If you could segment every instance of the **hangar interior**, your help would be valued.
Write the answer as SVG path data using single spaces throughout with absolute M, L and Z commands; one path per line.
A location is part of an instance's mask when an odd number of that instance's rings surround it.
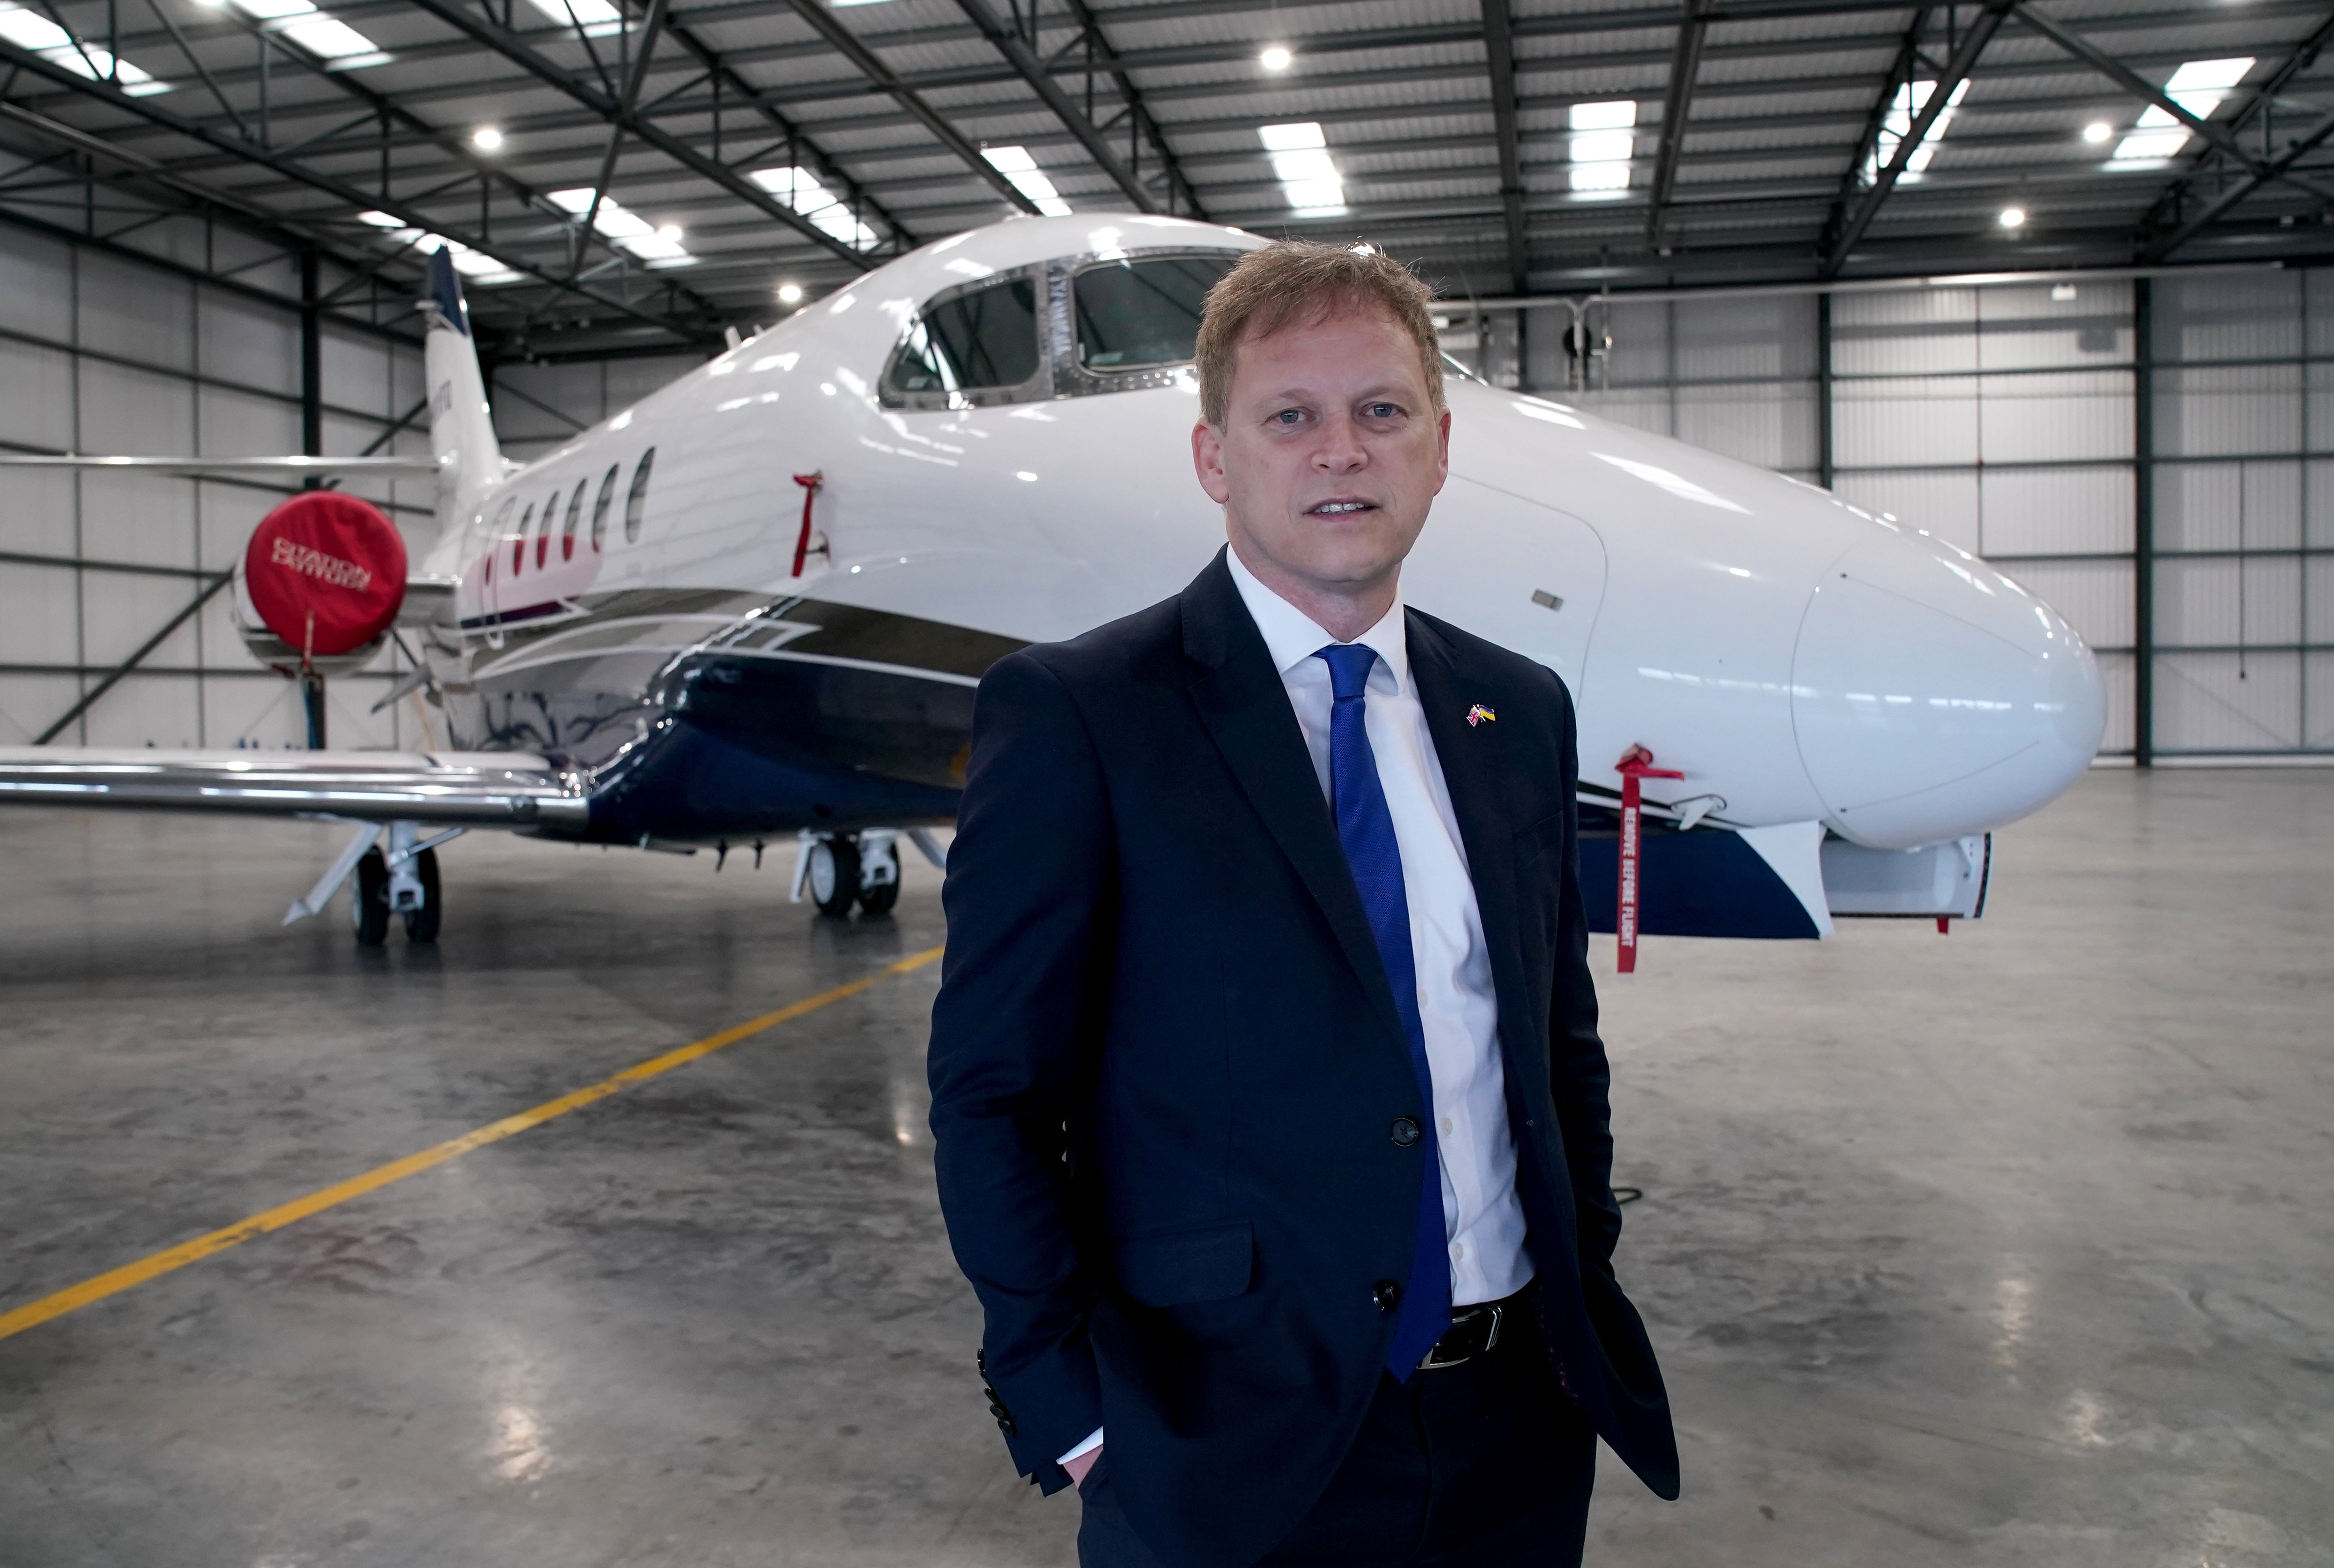
M 2334 1246 L 2323 1205 L 2331 774 L 2334 726 L 2334 91 L 2323 4 L 1820 0 L 24 0 L 0 14 L 0 455 L 429 455 L 419 293 L 429 251 L 457 255 L 504 453 L 532 459 L 887 260 L 1018 212 L 1153 213 L 1383 247 L 1438 286 L 1444 349 L 1470 374 L 1786 474 L 1967 549 L 2049 601 L 2096 652 L 2109 701 L 2098 769 L 1999 839 L 1992 908 L 1943 941 L 1905 921 L 1849 924 L 1826 943 L 1660 940 L 1625 980 L 1596 938 L 1630 1219 L 1620 1261 L 1670 1370 L 1689 1469 L 1687 1501 L 1664 1509 L 1607 1466 L 1589 1561 L 2300 1566 L 2334 1562 Z M 279 932 L 278 915 L 338 849 L 331 826 L 0 808 L 0 1315 L 738 1024 L 882 976 L 649 1085 L 0 1338 L 0 1563 L 1068 1563 L 1075 1511 L 1014 1480 L 971 1371 L 979 1324 L 933 1204 L 920 1053 L 937 967 L 902 968 L 943 939 L 938 872 L 906 858 L 897 912 L 835 921 L 786 900 L 791 849 L 681 856 L 562 848 L 480 832 L 444 851 L 462 890 L 440 944 L 353 953 L 336 914 Z M 234 622 L 235 568 L 283 480 L 14 467 L 0 503 L 0 746 L 292 749 L 307 736 L 295 685 L 252 659 Z M 396 645 L 330 687 L 333 746 L 429 751 L 446 736 Z M 433 480 L 354 477 L 419 553 L 435 537 Z

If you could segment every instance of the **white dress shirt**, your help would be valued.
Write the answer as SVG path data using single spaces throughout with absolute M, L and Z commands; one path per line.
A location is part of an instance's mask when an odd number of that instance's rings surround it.
M 1441 1156 L 1442 1200 L 1455 1307 L 1500 1299 L 1523 1288 L 1534 1273 L 1524 1249 L 1526 1223 L 1515 1182 L 1517 1159 L 1504 1099 L 1504 1074 L 1495 1036 L 1498 1005 L 1480 918 L 1453 808 L 1409 667 L 1403 605 L 1399 594 L 1384 617 L 1354 640 L 1377 652 L 1365 692 L 1365 722 L 1400 852 Z M 1315 651 L 1337 640 L 1257 579 L 1232 549 L 1226 553 L 1232 577 L 1282 678 L 1326 798 L 1330 794 L 1332 673 Z
M 1439 1136 L 1442 1196 L 1454 1308 L 1504 1298 L 1527 1285 L 1534 1272 L 1524 1248 L 1526 1222 L 1515 1184 L 1516 1155 L 1504 1098 L 1504 1073 L 1496 1042 L 1497 1002 L 1480 914 L 1454 812 L 1409 666 L 1403 606 L 1399 594 L 1386 615 L 1355 640 L 1377 652 L 1365 691 L 1365 724 L 1394 825 L 1403 871 L 1422 1020 Z M 1282 679 L 1326 799 L 1330 795 L 1332 673 L 1315 651 L 1338 640 L 1257 579 L 1233 550 L 1226 552 L 1231 575 Z M 1057 1460 L 1065 1464 L 1103 1444 L 1100 1429 Z

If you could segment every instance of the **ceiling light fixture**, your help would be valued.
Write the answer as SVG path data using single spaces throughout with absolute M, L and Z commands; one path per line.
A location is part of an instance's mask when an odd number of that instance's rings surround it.
M 93 44 L 80 41 L 55 22 L 14 4 L 0 2 L 0 37 L 74 74 L 92 80 L 111 81 L 126 96 L 140 97 L 169 91 L 170 84 L 155 80 L 149 72 Z
M 1876 184 L 1880 169 L 1894 161 L 1898 149 L 1934 93 L 1937 82 L 1924 80 L 1900 84 L 1864 169 L 1866 184 Z M 1920 142 L 1905 157 L 1900 182 L 1915 183 L 1923 178 L 1951 120 L 1970 89 L 1971 80 L 1965 77 L 1957 83 Z
M 2003 208 L 1998 216 L 1998 225 L 2008 229 L 2017 229 L 2026 223 L 2028 215 L 2025 209 L 2020 207 L 2013 206 Z
M 235 0 L 239 9 L 265 24 L 262 31 L 285 39 L 324 62 L 327 70 L 346 70 L 390 63 L 391 58 L 368 37 L 344 23 L 321 11 L 311 0 Z
M 778 198 L 823 232 L 861 251 L 871 249 L 880 242 L 876 231 L 862 220 L 807 169 L 793 166 L 752 170 L 747 178 Z
M 383 211 L 369 210 L 357 213 L 357 220 L 381 232 L 383 237 L 400 247 L 413 246 L 425 255 L 444 248 L 457 270 L 473 284 L 492 285 L 525 281 L 525 274 L 506 267 L 503 263 L 455 241 L 408 225 L 395 216 Z
M 776 296 L 780 303 L 791 305 L 797 303 L 803 299 L 804 292 L 800 285 L 791 282 L 779 284 L 776 290 Z
M 602 194 L 592 223 L 594 229 L 617 247 L 654 268 L 690 265 L 697 260 L 680 245 L 680 230 L 673 226 L 657 228 L 612 198 Z M 593 188 L 574 188 L 548 193 L 548 199 L 560 209 L 579 218 L 594 208 Z
M 2107 120 L 2092 121 L 2084 128 L 2082 134 L 2084 141 L 2094 144 L 2103 143 L 2114 136 L 2114 128 Z
M 1264 69 L 1269 72 L 1278 72 L 1286 70 L 1292 63 L 1293 57 L 1291 51 L 1283 46 L 1275 45 L 1265 48 L 1259 56 L 1259 63 Z
M 1329 216 L 1347 211 L 1340 174 L 1326 149 L 1325 134 L 1319 122 L 1277 123 L 1260 127 L 1259 133 L 1271 167 L 1291 207 L 1301 216 Z
M 1018 145 L 983 149 L 983 158 L 1006 177 L 1010 184 L 1033 202 L 1042 215 L 1052 216 L 1070 216 L 1072 209 L 1026 149 Z
M 1636 102 L 1633 101 L 1608 101 L 1572 104 L 1567 112 L 1567 124 L 1572 132 L 1567 148 L 1571 167 L 1568 172 L 1568 187 L 1577 197 L 1587 199 L 1614 199 L 1624 194 L 1629 186 L 1635 147 Z
M 622 14 L 610 0 L 531 0 L 535 7 L 562 29 L 570 30 L 579 27 L 586 37 L 608 36 L 622 32 L 624 24 Z
M 473 134 L 471 139 L 475 146 L 483 150 L 491 152 L 499 149 L 504 143 L 503 134 L 495 126 L 479 127 Z
M 2186 62 L 2176 70 L 2164 86 L 2165 96 L 2199 120 L 2208 120 L 2255 63 L 2253 56 Z M 2156 168 L 2180 152 L 2191 137 L 2187 127 L 2159 105 L 2150 105 L 2119 142 L 2109 161 L 2114 166 Z

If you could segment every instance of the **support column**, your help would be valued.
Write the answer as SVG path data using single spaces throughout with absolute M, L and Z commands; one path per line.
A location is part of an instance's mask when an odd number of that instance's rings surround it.
M 300 252 L 301 299 L 301 409 L 303 453 L 306 456 L 322 456 L 321 317 L 318 252 L 312 247 Z M 319 482 L 313 475 L 306 479 L 305 487 L 315 488 Z
M 1817 413 L 1817 461 L 1819 486 L 1828 490 L 1833 489 L 1835 479 L 1835 448 L 1832 295 L 1827 292 L 1817 294 L 1817 386 L 1818 403 Z
M 2154 615 L 2156 562 L 2155 517 L 2155 399 L 2152 279 L 2141 276 L 2133 283 L 2135 467 L 2134 607 L 2135 619 L 2133 757 L 2136 767 L 2151 767 L 2155 759 L 2153 716 L 2155 638 Z

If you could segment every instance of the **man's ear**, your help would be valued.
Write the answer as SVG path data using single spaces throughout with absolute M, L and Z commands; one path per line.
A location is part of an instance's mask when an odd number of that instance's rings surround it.
M 1448 450 L 1452 418 L 1451 411 L 1446 407 L 1440 415 L 1438 421 L 1438 461 L 1435 494 L 1439 494 L 1449 476 Z
M 1203 420 L 1194 424 L 1191 435 L 1195 471 L 1201 487 L 1213 502 L 1220 505 L 1228 504 L 1230 491 L 1223 463 L 1222 432 Z

